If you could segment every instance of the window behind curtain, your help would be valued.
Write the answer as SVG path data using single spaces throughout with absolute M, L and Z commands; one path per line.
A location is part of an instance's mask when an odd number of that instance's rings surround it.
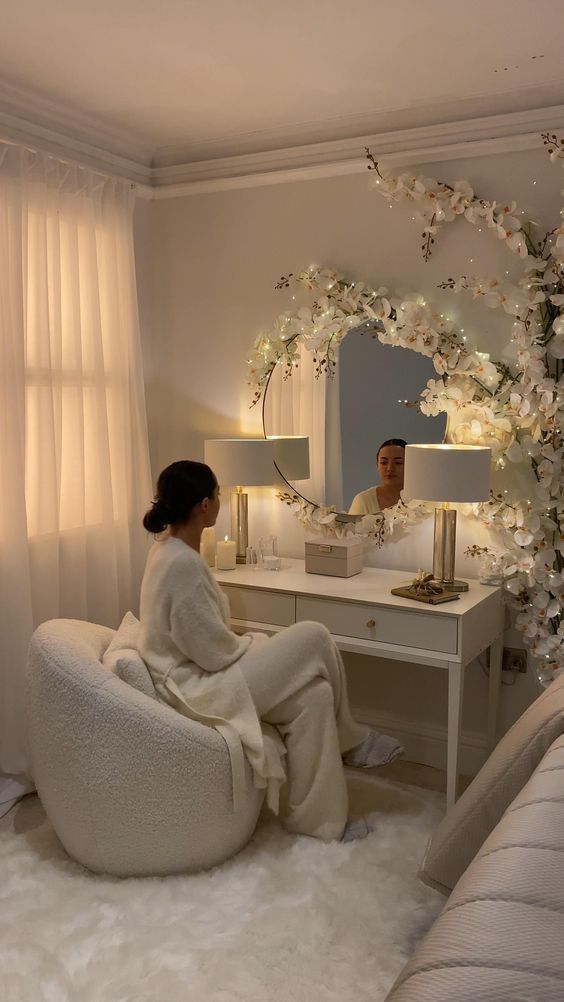
M 80 619 L 115 627 L 127 609 L 136 610 L 148 540 L 140 521 L 152 494 L 137 311 L 132 225 L 133 191 L 127 182 L 0 140 L 0 484 L 0 773 L 25 773 L 25 674 L 28 644 L 33 627 L 46 619 L 60 617 Z
M 131 516 L 119 487 L 127 461 L 128 407 L 129 384 L 127 330 L 121 330 L 120 315 L 124 307 L 123 292 L 119 287 L 119 252 L 129 221 L 119 207 L 109 211 L 102 200 L 93 202 L 73 193 L 57 192 L 56 206 L 52 197 L 41 210 L 32 205 L 42 194 L 32 187 L 25 240 L 26 285 L 25 290 L 25 454 L 26 506 L 29 536 L 109 523 Z

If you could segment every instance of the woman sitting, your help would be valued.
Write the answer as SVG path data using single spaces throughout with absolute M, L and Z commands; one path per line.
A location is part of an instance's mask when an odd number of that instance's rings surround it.
M 216 523 L 220 503 L 217 479 L 209 467 L 199 462 L 179 461 L 166 468 L 158 478 L 156 498 L 144 519 L 145 528 L 156 535 L 168 531 L 150 549 L 141 590 L 139 648 L 161 699 L 191 718 L 218 728 L 226 739 L 231 755 L 235 800 L 242 749 L 253 770 L 256 787 L 266 787 L 268 802 L 288 830 L 328 840 L 358 838 L 369 832 L 364 820 L 347 825 L 348 803 L 346 782 L 341 755 L 347 752 L 346 763 L 365 768 L 389 763 L 404 751 L 394 739 L 368 730 L 354 721 L 350 713 L 343 662 L 327 628 L 314 622 L 300 622 L 269 638 L 261 634 L 236 635 L 230 628 L 228 601 L 199 553 L 202 530 Z
M 406 441 L 398 438 L 385 440 L 380 446 L 376 456 L 376 466 L 382 485 L 371 487 L 355 496 L 349 509 L 349 514 L 375 514 L 398 503 L 404 484 L 404 464 Z

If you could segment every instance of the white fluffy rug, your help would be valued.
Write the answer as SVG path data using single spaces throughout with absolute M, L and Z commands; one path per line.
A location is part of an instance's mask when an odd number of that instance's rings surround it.
M 445 799 L 437 794 L 374 777 L 374 773 L 348 773 L 354 814 L 369 813 L 376 830 L 365 840 L 349 844 L 324 844 L 313 839 L 288 835 L 272 819 L 263 819 L 251 843 L 237 857 L 210 872 L 191 876 L 123 880 L 94 876 L 67 858 L 35 796 L 24 798 L 0 824 L 0 999 L 8 1002 L 278 1002 L 377 1002 L 383 999 L 409 955 L 440 909 L 444 899 L 417 881 L 416 873 L 428 837 L 441 815 Z

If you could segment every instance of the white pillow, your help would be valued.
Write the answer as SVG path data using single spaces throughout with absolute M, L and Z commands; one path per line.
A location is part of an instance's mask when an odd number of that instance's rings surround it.
M 137 650 L 137 640 L 140 623 L 131 612 L 127 612 L 103 656 L 102 663 L 106 667 L 124 682 L 154 699 L 157 698 L 152 680 L 148 670 Z

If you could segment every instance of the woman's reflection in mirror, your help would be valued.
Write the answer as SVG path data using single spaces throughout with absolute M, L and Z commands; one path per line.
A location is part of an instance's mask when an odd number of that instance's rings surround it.
M 349 514 L 375 514 L 396 504 L 400 499 L 400 494 L 404 485 L 404 464 L 406 441 L 399 438 L 391 438 L 381 443 L 376 456 L 376 466 L 381 483 L 357 494 L 354 498 L 349 509 Z

